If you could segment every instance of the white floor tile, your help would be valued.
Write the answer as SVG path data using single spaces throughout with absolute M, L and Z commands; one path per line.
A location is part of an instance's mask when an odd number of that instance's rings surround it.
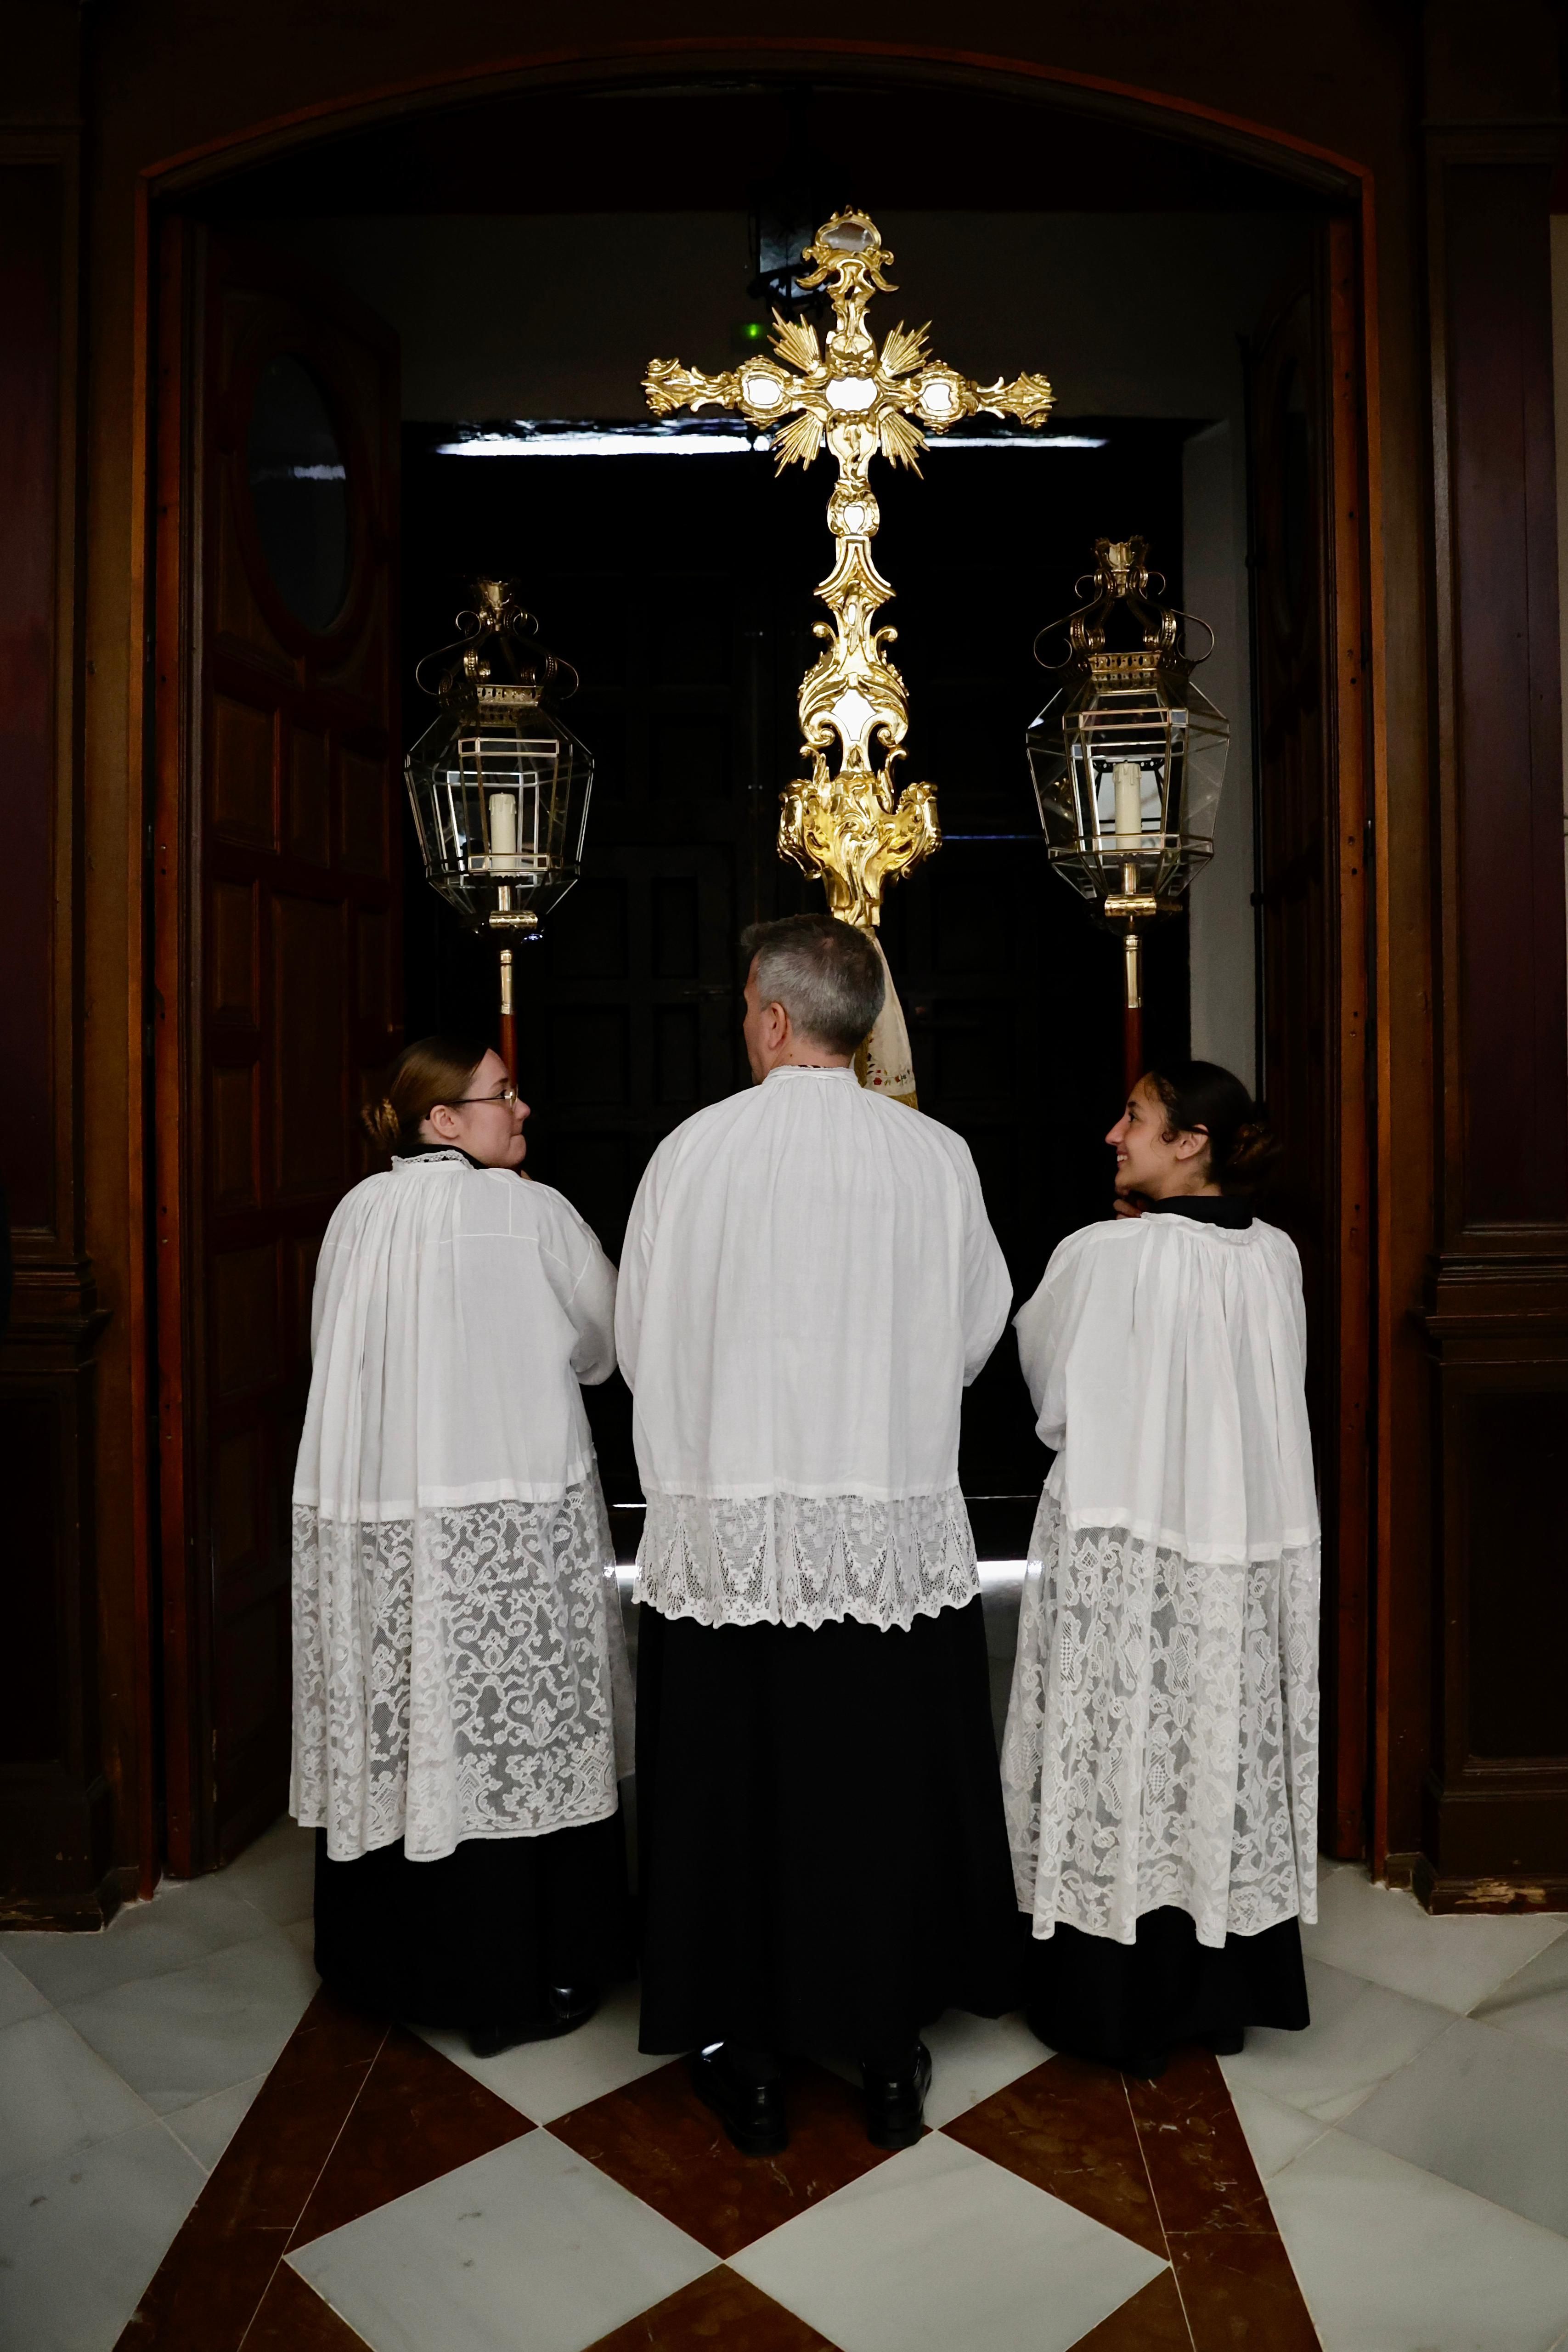
M 950 2139 L 935 2133 L 733 2257 L 730 2265 L 849 2352 L 1062 2352 L 1165 2267 L 1157 2257 Z
M 1568 2051 L 1568 1935 L 1564 1935 L 1541 1953 L 1471 2012 L 1474 2016 L 1503 2031 L 1555 2049 Z
M 1568 2327 L 1568 2245 L 1560 2237 L 1385 2153 L 1332 2129 L 1269 2182 L 1270 2204 L 1326 2352 L 1548 2352 Z
M 203 2170 L 158 2123 L 150 2122 L 0 2187 L 0 2344 L 19 2352 L 110 2352 L 204 2185 Z
M 0 2029 L 45 2011 L 49 2005 L 46 1997 L 34 1983 L 7 1959 L 0 1956 Z
M 1306 1968 L 1312 2022 L 1304 2032 L 1250 2029 L 1241 2055 L 1224 2063 L 1228 2081 L 1263 2091 L 1328 2123 L 1344 2116 L 1455 2021 L 1451 2011 L 1395 1992 L 1332 1967 L 1308 1960 Z
M 1409 2066 L 1377 2091 L 1345 2124 L 1347 2132 L 1564 2235 L 1568 2235 L 1568 2054 L 1535 2046 L 1469 2020 L 1458 2020 Z
M 545 2132 L 538 2130 L 303 2248 L 290 2257 L 295 2267 L 378 2352 L 579 2352 L 715 2266 L 711 2252 Z
M 218 2161 L 267 2078 L 264 2073 L 205 2099 L 175 2109 L 165 2116 L 166 2126 L 209 2173 Z
M 99 1934 L 9 1934 L 0 1938 L 0 1949 L 59 2008 L 89 2000 L 127 1982 L 168 1972 L 267 1931 L 267 1918 L 215 1876 L 187 1882 L 164 1881 L 152 1900 L 125 1906 Z
M 935 2129 L 960 2116 L 1013 2081 L 1048 2061 L 1052 2054 L 1031 2032 L 1019 2014 L 991 2021 L 952 2010 L 922 2032 L 933 2058 L 933 2082 L 925 2105 L 925 2121 Z
M 1409 1893 L 1373 1885 L 1358 1867 L 1335 1871 L 1320 1882 L 1318 1924 L 1301 1932 L 1308 1956 L 1400 1992 L 1465 2014 L 1568 1929 L 1564 1916 L 1430 1917 Z
M 47 2011 L 0 2031 L 0 2179 L 31 2172 L 80 2148 L 152 2121 L 147 2105 L 59 2015 Z
M 465 2036 L 456 2032 L 423 2030 L 423 2039 L 535 2122 L 545 2124 L 670 2063 L 667 2055 L 645 2055 L 637 2050 L 639 1994 L 635 1983 L 617 1988 L 586 2026 L 555 2041 L 526 2045 L 493 2059 L 477 2060 L 470 2053 Z
M 1250 2087 L 1237 2080 L 1229 2079 L 1232 2102 L 1260 2179 L 1266 2180 L 1304 2151 L 1328 2127 L 1325 2124 L 1261 2090 Z M 1219 2062 L 1228 2079 L 1236 2061 L 1226 2059 Z
M 162 2115 L 263 2074 L 274 2063 L 316 1990 L 317 1979 L 308 1962 L 282 1931 L 269 1927 L 265 1934 L 182 1969 L 119 1986 L 97 1999 L 70 2006 L 65 2013 L 82 2036 Z
M 221 1883 L 279 1925 L 310 1918 L 313 1910 L 316 1834 L 285 1816 L 221 1873 Z

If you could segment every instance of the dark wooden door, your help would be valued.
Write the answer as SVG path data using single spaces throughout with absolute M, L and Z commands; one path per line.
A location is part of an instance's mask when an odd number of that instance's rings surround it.
M 287 1793 L 289 1717 L 289 1496 L 309 1362 L 309 1309 L 318 1243 L 336 1202 L 369 1164 L 355 1130 L 366 1083 L 396 1043 L 402 997 L 395 554 L 400 456 L 396 348 L 392 334 L 331 284 L 179 225 L 170 229 L 163 284 L 166 407 L 161 415 L 159 1235 L 169 1866 L 182 1874 L 225 1861 L 282 1810 Z
M 458 459 L 430 446 L 444 436 L 411 427 L 406 470 L 405 664 L 446 637 L 466 576 L 492 571 L 517 580 L 547 640 L 582 672 L 570 721 L 597 756 L 583 880 L 518 961 L 519 1080 L 533 1108 L 528 1164 L 567 1192 L 617 1255 L 633 1188 L 658 1139 L 694 1110 L 747 1083 L 740 1040 L 738 929 L 750 919 L 821 904 L 821 890 L 777 856 L 778 793 L 800 771 L 795 692 L 816 652 L 814 585 L 829 566 L 826 466 L 777 478 L 766 455 Z M 879 561 L 898 592 L 887 613 L 912 698 L 908 776 L 936 782 L 946 839 L 938 856 L 889 894 L 883 937 L 910 1024 L 921 1106 L 967 1136 L 1020 1295 L 1032 1289 L 1057 1239 L 1109 1207 L 1110 1159 L 1101 1141 L 1121 1096 L 1119 945 L 1046 868 L 1023 751 L 1024 730 L 1049 688 L 1030 653 L 1036 629 L 1068 608 L 1098 534 L 1144 530 L 1179 586 L 1181 426 L 1116 424 L 1099 451 L 932 452 L 924 476 L 884 478 Z M 966 1400 L 961 1470 L 984 1557 L 1020 1556 L 1045 1467 L 1009 1339 Z M 406 877 L 410 1034 L 455 1024 L 494 1034 L 494 951 L 465 938 L 420 878 L 415 850 Z M 589 1405 L 623 1555 L 640 1527 L 628 1394 L 618 1380 L 590 1394 Z M 1151 958 L 1151 1038 L 1157 1052 L 1186 1050 L 1186 926 L 1157 934 Z M 429 714 L 404 697 L 411 737 Z
M 1354 239 L 1349 223 L 1326 224 L 1275 299 L 1249 354 L 1263 1087 L 1282 1154 L 1268 1213 L 1290 1232 L 1301 1255 L 1309 1324 L 1308 1385 L 1324 1523 L 1322 1836 L 1329 1850 L 1350 1858 L 1364 1853 L 1368 1745 L 1371 1223 L 1368 1188 L 1365 621 Z

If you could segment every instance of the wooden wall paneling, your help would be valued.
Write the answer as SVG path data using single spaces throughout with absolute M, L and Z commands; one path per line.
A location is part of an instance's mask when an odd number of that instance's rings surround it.
M 289 1492 L 308 1379 L 309 1294 L 319 1241 L 334 1204 L 364 1165 L 350 1129 L 368 1076 L 394 1049 L 399 1020 L 394 643 L 398 420 L 395 346 L 389 331 L 311 276 L 172 221 L 166 320 L 172 383 L 160 429 L 167 563 L 160 601 L 167 860 L 160 859 L 160 988 L 170 1029 L 159 1058 L 162 1233 L 170 1847 L 172 1866 L 188 1874 L 228 1859 L 281 1811 L 287 1790 L 289 1707 Z M 302 365 L 322 395 L 343 455 L 350 529 L 340 610 L 320 626 L 298 615 L 299 581 L 273 572 L 289 554 L 258 520 L 251 473 L 251 418 L 258 386 L 277 360 Z
M 1568 1016 L 1563 850 L 1563 778 L 1556 554 L 1556 480 L 1552 384 L 1549 205 L 1555 134 L 1454 132 L 1433 139 L 1430 184 L 1442 882 L 1443 1242 L 1444 1255 L 1568 1257 Z M 1529 1105 L 1529 1149 L 1497 1148 Z
M 1335 1653 L 1331 1792 L 1323 1810 L 1334 1854 L 1364 1859 L 1368 1852 L 1371 1730 L 1373 1298 L 1375 1281 L 1369 1017 L 1374 959 L 1369 880 L 1371 726 L 1365 403 L 1359 243 L 1353 221 L 1339 218 L 1327 224 L 1324 255 L 1333 548 L 1330 602 L 1334 689 L 1332 840 L 1336 1250 L 1335 1318 L 1337 1383 L 1333 1617 L 1325 1633 Z
M 1549 224 L 1556 131 L 1502 124 L 1433 132 L 1428 141 L 1441 908 L 1439 1246 L 1431 1272 L 1426 1323 L 1434 1377 L 1437 1729 L 1425 1790 L 1422 1848 L 1412 1875 L 1433 1907 L 1568 1906 L 1568 1703 L 1560 1678 L 1542 1684 L 1521 1652 L 1550 1642 L 1568 1584 L 1568 1548 L 1538 1506 L 1568 1437 L 1568 1037 Z M 1499 1479 L 1494 1454 L 1505 1431 L 1511 1477 Z
M 1333 1854 L 1359 1859 L 1367 1853 L 1370 1717 L 1372 1285 L 1367 1009 L 1371 966 L 1366 860 L 1368 738 L 1364 428 L 1358 249 L 1354 222 L 1327 221 L 1276 297 L 1251 352 L 1251 396 L 1264 1091 L 1283 1156 L 1270 1209 L 1301 1250 L 1309 1315 L 1308 1381 L 1324 1517 L 1322 1839 Z
M 205 1726 L 197 1706 L 197 1664 L 206 1643 L 204 1590 L 192 1549 L 191 1447 L 185 1401 L 200 1394 L 200 1336 L 190 1321 L 185 1268 L 195 1206 L 190 1179 L 199 1106 L 189 1083 L 193 911 L 186 888 L 194 829 L 190 805 L 196 785 L 192 744 L 203 615 L 193 580 L 202 515 L 202 484 L 193 464 L 193 437 L 201 278 L 194 231 L 174 215 L 153 224 L 158 271 L 154 570 L 153 817 L 153 1158 L 157 1361 L 161 1650 L 162 1700 L 163 1843 L 166 1861 L 176 1875 L 190 1875 L 198 1865 Z
M 4 1163 L 16 1273 L 9 1324 L 0 1340 L 0 1464 L 16 1515 L 1 1598 L 8 1628 L 0 1750 L 0 1917 L 34 1924 L 97 1927 L 125 1893 L 99 1723 L 98 1608 L 92 1499 L 94 1352 L 106 1323 L 83 1246 L 81 1186 L 78 515 L 78 499 L 79 145 L 73 131 L 5 130 L 0 142 L 0 815 L 6 845 L 6 919 L 0 929 L 0 1037 L 8 1084 Z

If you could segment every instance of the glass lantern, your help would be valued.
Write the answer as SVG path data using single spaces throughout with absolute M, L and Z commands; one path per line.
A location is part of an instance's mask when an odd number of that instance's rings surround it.
M 415 680 L 440 703 L 440 714 L 406 756 L 405 775 L 427 879 L 473 929 L 497 935 L 501 944 L 502 1052 L 513 1070 L 512 943 L 541 937 L 541 924 L 579 879 L 592 781 L 592 756 L 550 706 L 551 696 L 576 691 L 577 673 L 532 639 L 538 623 L 517 604 L 510 583 L 483 579 L 475 585 L 473 608 L 458 614 L 459 639 L 420 662 Z
M 1069 641 L 1062 684 L 1027 730 L 1027 749 L 1050 864 L 1111 923 L 1124 929 L 1129 1083 L 1140 1074 L 1142 990 L 1140 923 L 1177 909 L 1193 879 L 1210 858 L 1228 744 L 1228 721 L 1191 682 L 1191 671 L 1213 650 L 1214 632 L 1201 621 L 1208 644 L 1196 658 L 1182 647 L 1183 626 L 1192 617 L 1159 604 L 1144 540 L 1096 541 L 1092 596 L 1062 623 Z M 1108 643 L 1113 631 L 1137 643 Z
M 463 637 L 420 664 L 415 678 L 441 703 L 441 714 L 407 754 L 405 775 L 428 880 L 473 929 L 531 937 L 579 878 L 591 787 L 592 755 L 548 704 L 547 696 L 576 690 L 577 673 L 529 638 L 538 624 L 517 604 L 507 583 L 481 580 L 475 589 L 475 608 L 457 616 Z

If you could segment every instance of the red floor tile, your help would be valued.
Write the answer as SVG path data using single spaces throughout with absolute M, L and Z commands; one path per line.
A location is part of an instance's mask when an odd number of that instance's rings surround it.
M 1281 2238 L 1274 2231 L 1209 2230 L 1171 2237 L 1173 2263 L 1196 2352 L 1319 2352 L 1320 2343 Z
M 392 2027 L 292 2234 L 291 2246 L 301 2246 L 533 2129 L 528 2120 L 447 2058 L 400 2026 Z
M 1271 2212 L 1217 2059 L 1206 2051 L 1189 2049 L 1177 2053 L 1157 2083 L 1127 2078 L 1127 2094 L 1160 2215 L 1167 2233 L 1215 2228 L 1273 2229 Z
M 285 2262 L 278 2265 L 244 2341 L 243 2352 L 368 2352 L 362 2338 Z
M 324 1989 L 317 1994 L 237 2130 L 120 2339 L 117 2352 L 236 2352 L 389 2029 L 340 2007 Z
M 1196 2352 L 1315 2352 L 1318 2341 L 1218 2062 L 1210 2053 L 1194 2049 L 1177 2053 L 1158 2083 L 1128 2080 L 1127 2090 Z
M 836 2076 L 806 2061 L 791 2071 L 786 2084 L 791 2143 L 781 2156 L 756 2159 L 737 2153 L 690 2086 L 684 2061 L 677 2061 L 550 2124 L 550 2132 L 721 2257 L 730 2255 L 887 2159 L 865 2137 L 862 2096 Z
M 1167 2268 L 1072 2347 L 1072 2352 L 1193 2352 L 1192 2340 L 1174 2273 Z
M 588 2348 L 588 2352 L 837 2352 L 827 2338 L 732 2271 L 721 2265 Z
M 1040 2065 L 943 2127 L 946 2135 L 1164 2258 L 1167 2248 L 1122 2076 L 1108 2069 L 1059 2055 Z

